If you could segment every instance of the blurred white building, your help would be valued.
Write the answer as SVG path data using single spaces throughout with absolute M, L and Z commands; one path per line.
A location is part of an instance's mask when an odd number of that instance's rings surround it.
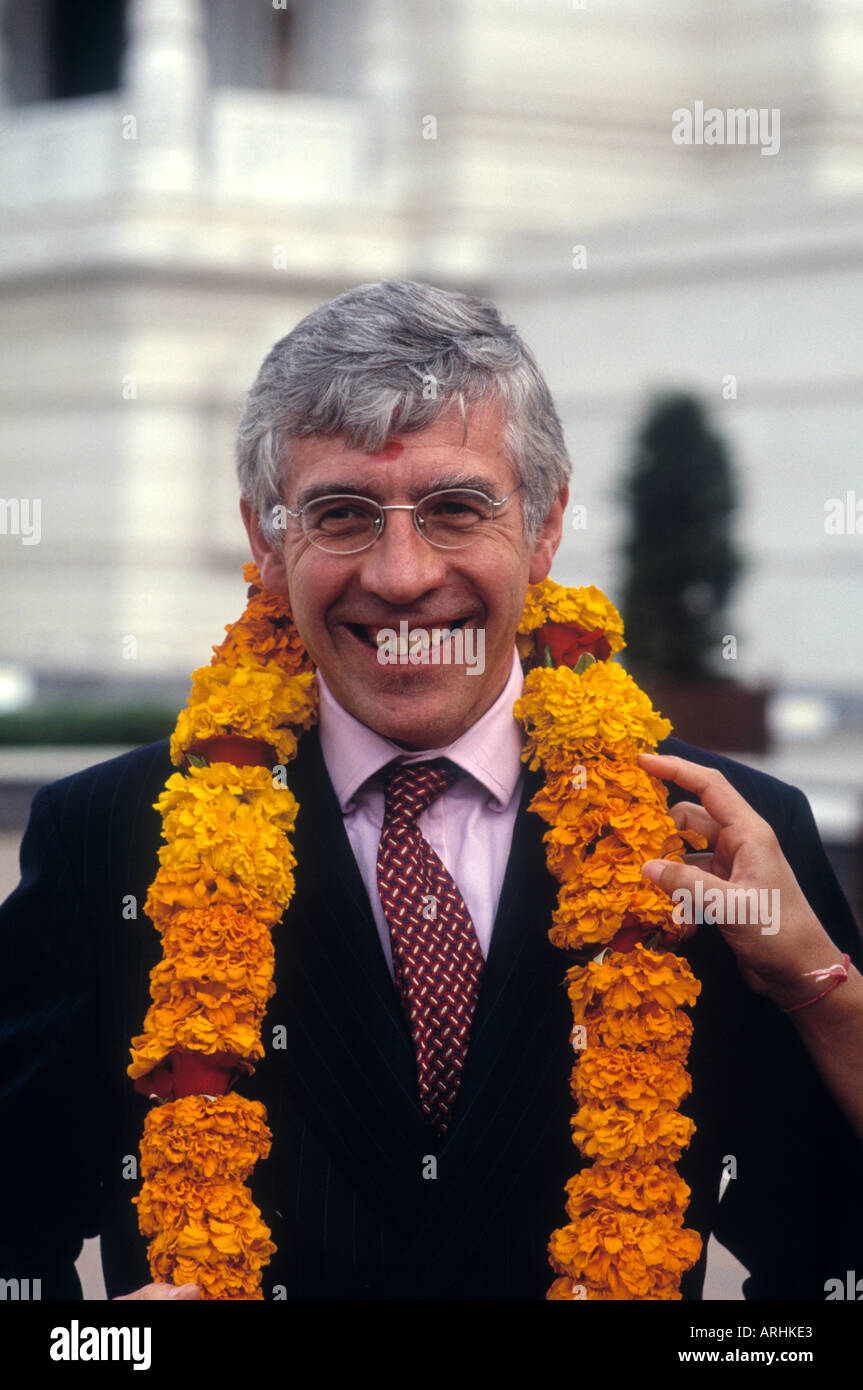
M 0 657 L 45 673 L 87 671 L 111 680 L 176 675 L 202 662 L 244 600 L 238 567 L 246 556 L 230 453 L 239 404 L 266 349 L 312 307 L 354 283 L 403 276 L 488 293 L 518 323 L 548 374 L 565 419 L 588 528 L 568 533 L 554 573 L 565 582 L 598 582 L 614 598 L 622 511 L 613 487 L 649 393 L 669 385 L 699 391 L 733 447 L 745 493 L 740 535 L 752 561 L 733 620 L 740 639 L 738 673 L 839 689 L 856 683 L 863 665 L 863 535 L 825 532 L 825 502 L 863 496 L 861 359 L 863 212 L 863 9 L 857 0 L 659 0 L 647 8 L 618 0 L 165 0 L 11 0 L 4 5 L 2 55 L 5 131 L 0 159 L 0 330 L 10 347 L 0 371 L 4 595 L 0 616 Z M 675 143 L 673 112 L 747 107 L 773 118 L 778 145 Z M 10 501 L 41 501 L 40 542 L 16 532 Z

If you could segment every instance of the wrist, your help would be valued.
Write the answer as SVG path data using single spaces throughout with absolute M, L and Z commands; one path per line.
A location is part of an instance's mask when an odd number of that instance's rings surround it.
M 834 947 L 818 964 L 777 985 L 769 991 L 769 997 L 781 1012 L 792 1014 L 817 1005 L 848 979 L 850 964 L 849 957 Z

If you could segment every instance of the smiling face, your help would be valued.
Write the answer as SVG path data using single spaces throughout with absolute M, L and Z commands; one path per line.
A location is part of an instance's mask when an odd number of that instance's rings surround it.
M 298 521 L 289 518 L 282 549 L 276 554 L 266 546 L 249 504 L 240 503 L 253 551 L 265 588 L 288 596 L 300 637 L 338 702 L 363 724 L 406 748 L 446 748 L 493 704 L 509 677 L 515 636 L 528 585 L 546 577 L 560 539 L 567 489 L 562 490 L 535 541 L 524 539 L 520 491 L 500 508 L 485 533 L 461 550 L 436 549 L 417 532 L 409 511 L 387 511 L 383 534 L 369 549 L 353 554 L 330 554 L 309 543 Z M 398 436 L 377 455 L 346 447 L 343 439 L 317 436 L 294 440 L 283 496 L 293 512 L 320 490 L 369 496 L 383 505 L 411 503 L 440 488 L 457 485 L 480 488 L 497 501 L 515 490 L 519 480 L 504 455 L 502 410 L 497 402 L 470 407 L 465 441 L 460 415 L 454 408 L 424 430 Z M 380 661 L 375 635 L 380 628 L 398 630 L 405 621 L 409 630 L 464 627 L 484 630 L 484 670 L 464 663 L 387 664 Z M 477 652 L 477 637 L 464 639 L 465 650 Z

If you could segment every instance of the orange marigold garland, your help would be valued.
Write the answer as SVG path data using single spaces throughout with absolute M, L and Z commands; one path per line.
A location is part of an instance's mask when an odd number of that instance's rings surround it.
M 646 948 L 644 938 L 675 940 L 670 900 L 642 878 L 639 866 L 649 858 L 681 859 L 685 841 L 703 848 L 701 836 L 679 833 L 667 811 L 665 787 L 638 766 L 637 753 L 652 750 L 671 730 L 623 668 L 606 660 L 623 646 L 620 616 L 597 588 L 565 589 L 548 580 L 530 590 L 517 641 L 529 668 L 515 712 L 527 729 L 524 757 L 545 771 L 545 784 L 529 805 L 551 826 L 545 835 L 548 868 L 561 885 L 549 939 L 564 949 L 601 953 L 566 972 L 574 1019 L 572 1091 L 578 1108 L 572 1120 L 572 1140 L 592 1165 L 567 1183 L 569 1224 L 552 1233 L 548 1254 L 557 1277 L 546 1296 L 550 1299 L 680 1299 L 679 1279 L 700 1257 L 701 1237 L 682 1225 L 690 1191 L 673 1168 L 690 1139 L 695 1125 L 676 1110 L 691 1089 L 685 1066 L 692 1024 L 680 1006 L 693 1004 L 700 988 L 685 960 L 669 950 Z
M 135 1199 L 153 1280 L 199 1283 L 204 1299 L 261 1299 L 261 1270 L 276 1249 L 245 1184 L 257 1160 L 268 1155 L 271 1139 L 263 1106 L 228 1090 L 237 1073 L 250 1072 L 263 1054 L 261 1023 L 271 994 L 274 956 L 270 932 L 292 898 L 295 861 L 288 838 L 299 809 L 282 776 L 285 763 L 295 755 L 298 735 L 317 717 L 314 674 L 285 604 L 262 589 L 256 567 L 247 564 L 243 574 L 251 586 L 246 611 L 214 653 L 211 665 L 195 672 L 188 708 L 181 713 L 171 743 L 172 761 L 184 770 L 170 777 L 158 802 L 166 843 L 144 908 L 162 935 L 163 959 L 151 973 L 152 1002 L 141 1035 L 133 1040 L 130 1072 L 139 1090 L 163 1102 L 148 1114 L 141 1146 L 142 1191 Z
M 550 938 L 570 951 L 612 946 L 566 973 L 575 1022 L 572 1040 L 582 1059 L 573 1070 L 573 1140 L 594 1164 L 567 1184 L 569 1224 L 551 1235 L 550 1260 L 558 1275 L 548 1298 L 679 1298 L 679 1276 L 699 1258 L 700 1238 L 682 1227 L 689 1191 L 672 1167 L 691 1137 L 692 1123 L 675 1109 L 690 1089 L 685 1067 L 692 1024 L 680 1006 L 693 1003 L 699 987 L 684 961 L 671 952 L 644 948 L 641 937 L 674 937 L 670 901 L 639 875 L 646 858 L 680 858 L 684 839 L 701 846 L 700 836 L 679 834 L 667 812 L 663 785 L 642 771 L 635 759 L 671 730 L 624 670 L 606 660 L 623 646 L 620 616 L 597 588 L 568 590 L 547 580 L 529 590 L 517 641 L 529 672 L 514 712 L 527 727 L 524 757 L 545 770 L 546 782 L 530 805 L 548 824 L 546 862 L 561 886 Z M 162 935 L 163 959 L 151 973 L 152 1000 L 128 1070 L 138 1090 L 161 1102 L 148 1114 L 141 1146 L 142 1191 L 135 1199 L 154 1280 L 198 1283 L 205 1299 L 261 1299 L 261 1271 L 276 1249 L 244 1182 L 271 1145 L 263 1106 L 229 1090 L 236 1075 L 251 1072 L 263 1053 L 261 1025 L 273 987 L 272 929 L 293 897 L 295 861 L 288 838 L 299 809 L 281 774 L 317 713 L 314 674 L 285 602 L 263 590 L 255 565 L 246 565 L 249 605 L 214 653 L 211 665 L 194 672 L 192 693 L 171 740 L 171 759 L 183 772 L 171 775 L 158 802 L 166 843 L 144 909 Z

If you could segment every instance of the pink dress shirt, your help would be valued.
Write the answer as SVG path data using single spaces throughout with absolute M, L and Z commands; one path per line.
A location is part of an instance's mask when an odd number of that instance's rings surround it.
M 320 693 L 320 738 L 323 757 L 344 817 L 345 828 L 367 892 L 389 969 L 393 975 L 390 935 L 377 888 L 376 860 L 385 810 L 381 769 L 396 757 L 408 762 L 445 757 L 469 774 L 460 778 L 418 818 L 419 828 L 458 885 L 471 917 L 483 955 L 487 956 L 512 839 L 523 776 L 521 753 L 524 735 L 511 710 L 522 689 L 523 677 L 515 648 L 509 682 L 487 713 L 447 748 L 408 752 L 355 719 L 334 698 L 319 671 L 317 677 Z

